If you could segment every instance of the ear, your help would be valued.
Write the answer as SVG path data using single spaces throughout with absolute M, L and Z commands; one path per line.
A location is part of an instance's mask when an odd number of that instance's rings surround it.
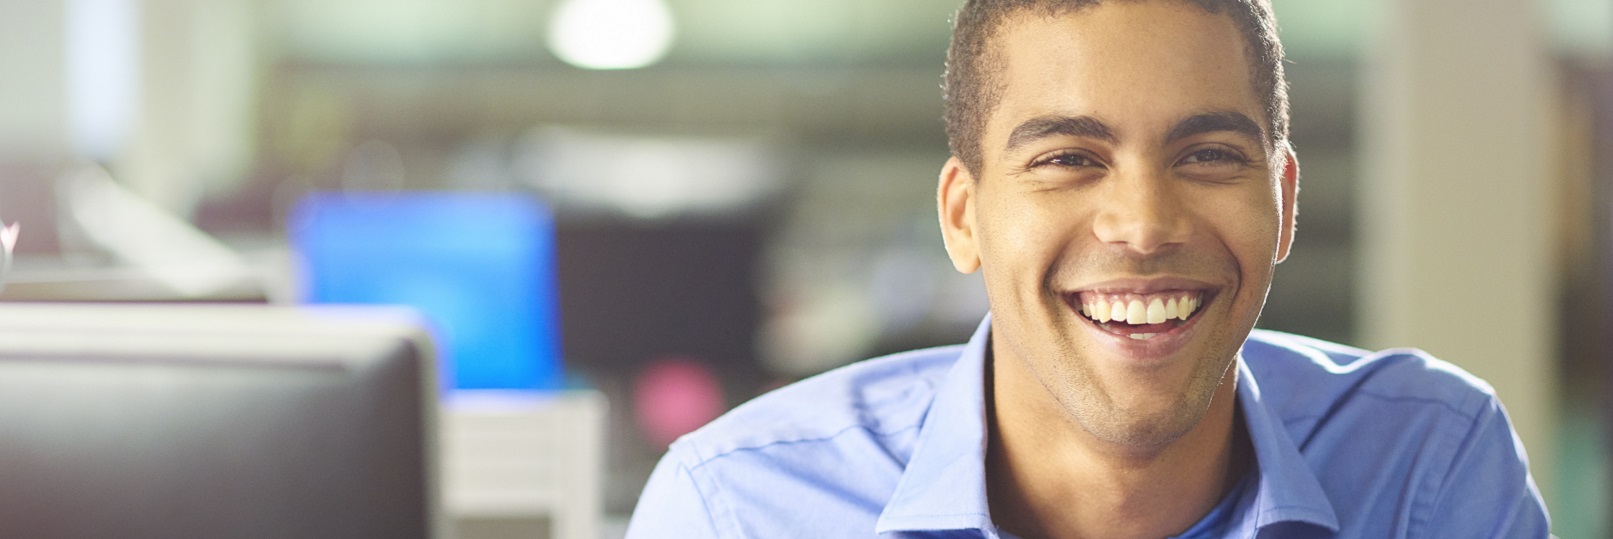
M 1286 259 L 1290 251 L 1296 232 L 1297 200 L 1299 169 L 1297 157 L 1290 144 L 1284 143 L 1282 149 L 1282 167 L 1280 181 L 1280 202 L 1281 224 L 1278 248 L 1274 263 L 1279 263 Z
M 980 267 L 979 249 L 977 242 L 974 203 L 976 181 L 957 157 L 951 157 L 940 172 L 937 199 L 941 230 L 948 255 L 957 271 L 967 274 L 972 273 Z

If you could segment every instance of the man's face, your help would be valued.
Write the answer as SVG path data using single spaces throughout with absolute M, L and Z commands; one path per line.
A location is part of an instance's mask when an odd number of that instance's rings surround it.
M 944 234 L 955 265 L 965 271 L 981 268 L 993 313 L 993 359 L 1028 377 L 1047 391 L 1044 397 L 997 394 L 997 400 L 1050 397 L 1088 432 L 1106 441 L 1141 447 L 1162 447 L 1198 423 L 1263 306 L 1275 263 L 1285 256 L 1291 238 L 1296 170 L 1291 152 L 1274 150 L 1260 129 L 1265 120 L 1242 40 L 1232 20 L 1186 2 L 1112 2 L 1054 18 L 1023 14 L 1011 18 L 991 44 L 1001 57 L 1001 101 L 987 120 L 982 138 L 983 165 L 974 177 L 954 158 L 943 171 L 940 200 Z

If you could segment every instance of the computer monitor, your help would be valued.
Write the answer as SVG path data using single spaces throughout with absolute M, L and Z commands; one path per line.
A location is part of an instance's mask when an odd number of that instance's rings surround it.
M 430 343 L 417 320 L 406 312 L 376 308 L 166 305 L 46 305 L 0 304 L 0 537 L 59 538 L 420 538 L 439 537 L 442 526 L 436 466 L 436 387 Z

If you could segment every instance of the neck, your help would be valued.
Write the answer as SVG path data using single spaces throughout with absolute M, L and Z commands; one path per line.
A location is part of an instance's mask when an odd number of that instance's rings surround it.
M 1253 451 L 1236 409 L 1236 367 L 1227 370 L 1204 417 L 1190 431 L 1162 447 L 1124 447 L 1093 437 L 1058 406 L 1035 406 L 1041 410 L 1026 410 L 1022 401 L 999 399 L 996 395 L 1026 395 L 1029 388 L 1017 387 L 994 361 L 987 369 L 988 436 L 987 467 L 988 498 L 993 520 L 1003 528 L 1023 538 L 1125 537 L 1161 537 L 1184 532 L 1217 505 L 1253 463 Z

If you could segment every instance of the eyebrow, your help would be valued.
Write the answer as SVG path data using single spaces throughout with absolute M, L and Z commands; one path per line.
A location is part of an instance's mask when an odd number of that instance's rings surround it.
M 1195 135 L 1216 132 L 1230 132 L 1244 136 L 1256 142 L 1265 140 L 1264 132 L 1260 126 L 1246 115 L 1233 111 L 1214 111 L 1194 115 L 1179 121 L 1167 134 L 1164 141 L 1168 144 Z
M 1088 115 L 1076 116 L 1048 115 L 1033 118 L 1022 123 L 1010 133 L 1005 150 L 1012 151 L 1031 142 L 1052 136 L 1069 136 L 1099 139 L 1108 142 L 1116 142 L 1117 138 L 1109 127 L 1098 119 Z M 1167 133 L 1165 140 L 1167 144 L 1196 135 L 1215 132 L 1232 132 L 1256 141 L 1264 141 L 1264 130 L 1246 115 L 1235 111 L 1213 111 L 1192 115 L 1180 121 Z
M 1011 151 L 1036 140 L 1054 136 L 1070 136 L 1100 139 L 1109 142 L 1115 142 L 1117 138 L 1107 125 L 1092 116 L 1039 116 L 1023 122 L 1010 133 L 1006 146 L 1007 151 Z

